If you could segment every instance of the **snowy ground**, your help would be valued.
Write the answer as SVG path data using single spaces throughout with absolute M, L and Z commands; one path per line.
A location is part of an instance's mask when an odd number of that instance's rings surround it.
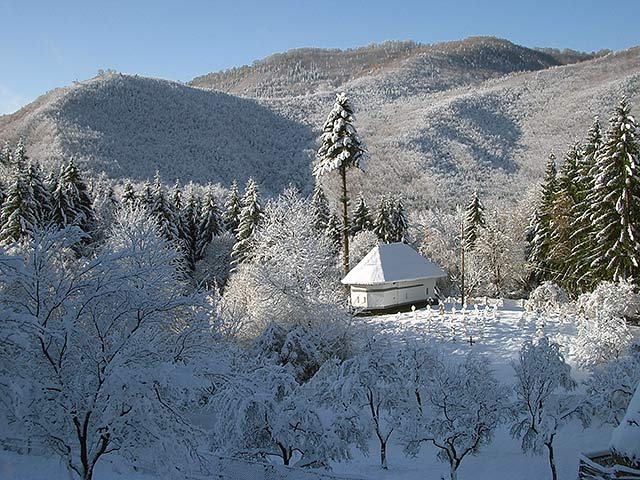
M 435 309 L 422 309 L 417 311 L 392 315 L 370 317 L 365 320 L 373 330 L 401 341 L 424 335 L 433 343 L 452 356 L 461 356 L 472 350 L 489 356 L 497 376 L 502 382 L 513 383 L 512 360 L 517 359 L 519 349 L 525 340 L 544 333 L 561 344 L 568 345 L 576 332 L 575 326 L 567 319 L 554 315 L 541 320 L 532 315 L 525 315 L 523 309 L 486 309 L 480 307 L 477 312 L 473 309 L 464 315 L 449 310 L 441 317 Z M 492 444 L 482 449 L 479 456 L 465 458 L 459 470 L 459 480 L 539 480 L 551 477 L 547 457 L 528 456 L 521 452 L 519 442 L 509 437 L 508 426 L 502 426 L 496 433 Z M 416 458 L 406 458 L 398 442 L 393 442 L 388 455 L 389 470 L 385 472 L 378 467 L 377 443 L 372 443 L 370 457 L 355 452 L 353 462 L 334 465 L 334 473 L 355 474 L 368 479 L 389 479 L 408 480 L 448 478 L 448 465 L 438 462 L 435 448 L 425 446 Z M 560 479 L 577 479 L 578 453 L 607 448 L 612 430 L 612 426 L 600 426 L 596 421 L 593 426 L 585 430 L 578 424 L 572 425 L 561 431 L 556 440 L 556 460 Z M 576 366 L 568 347 L 565 352 L 574 377 L 579 380 L 587 374 Z M 468 341 L 470 335 L 474 341 L 473 347 Z
M 388 336 L 399 343 L 407 339 L 418 339 L 432 343 L 453 357 L 461 357 L 471 350 L 489 356 L 497 376 L 505 383 L 513 383 L 512 360 L 516 359 L 522 342 L 543 332 L 563 345 L 569 345 L 576 332 L 572 322 L 556 315 L 545 317 L 544 322 L 531 315 L 525 315 L 522 309 L 497 309 L 480 307 L 477 311 L 472 309 L 464 315 L 449 308 L 442 317 L 435 309 L 423 309 L 413 312 L 363 318 L 372 332 Z M 399 443 L 392 441 L 388 452 L 389 470 L 385 472 L 378 467 L 377 443 L 372 443 L 370 457 L 365 457 L 356 450 L 353 461 L 334 465 L 334 470 L 325 474 L 318 472 L 303 473 L 278 467 L 269 472 L 256 464 L 239 465 L 243 462 L 225 464 L 216 478 L 252 480 L 272 479 L 293 480 L 314 480 L 329 479 L 331 475 L 343 478 L 415 480 L 447 478 L 448 467 L 436 460 L 436 450 L 432 447 L 424 447 L 416 458 L 406 458 Z M 465 458 L 459 470 L 459 480 L 538 480 L 551 477 L 546 457 L 535 457 L 522 454 L 518 442 L 509 436 L 508 427 L 503 426 L 496 433 L 493 443 L 482 449 L 479 456 Z M 596 424 L 584 431 L 579 425 L 572 425 L 561 431 L 555 442 L 559 479 L 577 479 L 578 453 L 606 448 L 613 428 Z M 66 469 L 58 460 L 17 454 L 0 450 L 0 480 L 61 480 L 70 478 Z M 125 465 L 104 461 L 98 468 L 94 477 L 98 480 L 164 480 L 165 476 L 135 472 Z M 565 355 L 573 367 L 572 373 L 577 380 L 583 378 L 587 373 L 577 368 L 568 348 Z M 470 336 L 474 339 L 473 346 L 468 342 Z

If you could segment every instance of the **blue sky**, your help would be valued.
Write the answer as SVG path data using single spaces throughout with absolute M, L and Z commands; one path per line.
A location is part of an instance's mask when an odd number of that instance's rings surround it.
M 216 1 L 162 0 L 0 0 L 0 57 L 2 61 L 0 80 L 0 114 L 12 112 L 48 90 L 94 76 L 98 70 L 111 68 L 123 72 L 186 81 L 198 75 L 248 63 L 271 54 L 298 47 L 349 48 L 387 40 L 412 40 L 428 43 L 459 39 L 474 35 L 494 35 L 527 46 L 546 46 L 591 51 L 605 48 L 619 50 L 640 44 L 640 1 L 542 0 L 522 2 L 518 0 L 378 1 L 346 0 L 297 1 L 239 0 Z

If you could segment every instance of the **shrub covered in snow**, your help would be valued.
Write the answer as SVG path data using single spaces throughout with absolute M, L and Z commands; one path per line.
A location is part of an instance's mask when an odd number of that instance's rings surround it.
M 563 305 L 568 303 L 569 299 L 567 293 L 563 289 L 553 282 L 549 281 L 545 281 L 532 292 L 525 304 L 526 309 L 532 311 L 541 311 L 547 313 L 556 311 Z
M 640 383 L 640 349 L 636 346 L 628 354 L 596 368 L 586 380 L 585 385 L 589 401 L 596 415 L 605 423 L 618 424 L 624 415 L 633 394 L 635 386 Z
M 622 281 L 617 283 L 609 282 L 602 282 L 592 293 L 581 295 L 578 300 L 578 334 L 576 340 L 576 354 L 581 363 L 588 365 L 594 365 L 603 363 L 619 357 L 627 351 L 632 342 L 632 336 L 623 314 L 634 299 L 633 286 L 628 282 Z
M 611 450 L 614 455 L 620 458 L 622 462 L 633 468 L 640 468 L 640 385 L 638 385 L 632 398 L 624 417 L 618 426 L 614 429 L 610 445 Z

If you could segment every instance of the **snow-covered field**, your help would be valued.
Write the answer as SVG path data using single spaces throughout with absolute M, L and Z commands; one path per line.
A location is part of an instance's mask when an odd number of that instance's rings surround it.
M 551 315 L 542 320 L 534 315 L 526 315 L 522 308 L 488 308 L 480 307 L 477 312 L 472 308 L 463 316 L 459 310 L 453 314 L 449 308 L 442 317 L 436 309 L 424 309 L 413 312 L 371 317 L 366 320 L 372 329 L 401 341 L 406 338 L 422 338 L 425 333 L 431 341 L 450 356 L 462 356 L 471 350 L 489 356 L 497 377 L 504 383 L 512 384 L 514 380 L 511 362 L 517 359 L 519 350 L 524 341 L 544 333 L 562 345 L 568 345 L 577 332 L 569 317 Z M 481 450 L 479 456 L 465 458 L 459 470 L 459 479 L 482 480 L 518 479 L 529 480 L 551 478 L 548 462 L 546 456 L 532 456 L 521 453 L 519 440 L 511 438 L 508 425 L 504 425 L 498 429 L 492 443 Z M 387 472 L 378 467 L 377 444 L 371 443 L 371 453 L 368 458 L 355 451 L 353 462 L 335 465 L 334 472 L 355 474 L 368 479 L 390 479 L 407 480 L 448 478 L 448 466 L 436 459 L 437 450 L 431 446 L 424 446 L 416 458 L 406 457 L 396 439 L 391 445 L 388 456 L 389 468 Z M 613 428 L 608 425 L 602 426 L 597 420 L 585 431 L 578 422 L 570 425 L 559 433 L 555 443 L 556 447 L 558 474 L 560 479 L 576 479 L 577 475 L 579 452 L 598 450 L 607 448 Z M 579 381 L 588 373 L 577 367 L 567 347 L 564 352 L 568 361 L 572 366 L 572 376 Z M 470 346 L 469 337 L 473 337 L 474 343 Z
M 375 333 L 388 336 L 399 344 L 407 339 L 431 342 L 451 357 L 461 357 L 471 350 L 489 357 L 498 378 L 505 383 L 513 384 L 513 370 L 510 363 L 517 358 L 519 349 L 525 340 L 544 333 L 563 345 L 568 345 L 576 330 L 569 317 L 551 315 L 544 318 L 526 314 L 521 308 L 489 308 L 469 309 L 465 314 L 449 309 L 441 316 L 436 309 L 423 309 L 413 312 L 363 318 L 363 322 Z M 243 478 L 260 480 L 264 478 L 321 480 L 331 477 L 361 479 L 390 479 L 407 480 L 447 478 L 449 466 L 437 461 L 435 447 L 423 447 L 416 458 L 406 457 L 398 440 L 392 438 L 388 454 L 389 468 L 386 472 L 379 467 L 376 442 L 372 440 L 370 456 L 366 457 L 356 450 L 352 462 L 335 464 L 332 472 L 319 473 L 273 467 L 263 468 L 258 464 L 246 464 L 243 469 L 240 461 L 223 467 L 216 478 L 227 479 Z M 498 429 L 492 443 L 481 450 L 479 456 L 465 458 L 459 470 L 459 478 L 474 480 L 526 479 L 537 480 L 551 477 L 546 457 L 527 456 L 521 452 L 519 442 L 510 437 L 507 425 Z M 560 479 L 577 479 L 578 453 L 606 448 L 610 439 L 612 426 L 603 426 L 596 422 L 584 431 L 579 424 L 571 424 L 560 432 L 556 441 L 557 468 Z M 33 480 L 68 479 L 69 475 L 64 465 L 54 458 L 20 455 L 0 450 L 0 480 Z M 111 461 L 104 461 L 97 470 L 94 478 L 98 480 L 145 480 L 173 478 L 169 475 L 135 472 L 125 465 Z M 571 352 L 567 350 L 566 354 L 576 381 L 587 375 L 575 365 Z M 473 337 L 473 346 L 468 340 Z

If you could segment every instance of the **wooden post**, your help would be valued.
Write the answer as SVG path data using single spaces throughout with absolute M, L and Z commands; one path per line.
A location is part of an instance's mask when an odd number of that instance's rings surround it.
M 345 277 L 349 272 L 349 260 L 348 217 L 348 202 L 346 182 L 346 169 L 344 163 L 340 168 L 340 172 L 342 183 L 342 193 L 341 197 L 342 209 L 342 256 L 343 270 Z M 349 295 L 349 286 L 345 286 L 347 295 Z
M 461 223 L 461 239 L 460 243 L 461 253 L 461 306 L 463 307 L 465 304 L 465 246 L 464 223 L 464 219 Z

